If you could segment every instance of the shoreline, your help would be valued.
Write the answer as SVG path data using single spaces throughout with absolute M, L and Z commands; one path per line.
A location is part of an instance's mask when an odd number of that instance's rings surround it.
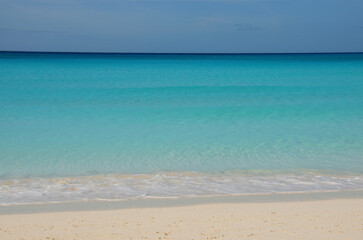
M 106 211 L 111 210 L 134 209 L 157 208 L 180 207 L 213 204 L 232 204 L 265 203 L 305 202 L 314 201 L 337 200 L 342 200 L 346 199 L 350 200 L 361 199 L 363 203 L 363 190 L 343 190 L 341 191 L 328 191 L 306 192 L 271 193 L 245 194 L 210 196 L 172 197 L 146 198 L 119 200 L 92 200 L 65 202 L 12 204 L 10 205 L 0 205 L 0 215 L 19 214 L 28 214 L 47 213 L 64 212 L 87 211 Z
M 0 206 L 60 203 L 101 201 L 123 201 L 145 199 L 190 198 L 219 197 L 276 194 L 299 194 L 323 192 L 356 191 L 363 190 L 363 174 L 342 172 L 301 170 L 301 172 L 295 171 L 233 171 L 220 173 L 216 172 L 163 172 L 151 174 L 136 174 L 118 175 L 114 174 L 67 177 L 41 178 L 11 179 L 0 180 Z

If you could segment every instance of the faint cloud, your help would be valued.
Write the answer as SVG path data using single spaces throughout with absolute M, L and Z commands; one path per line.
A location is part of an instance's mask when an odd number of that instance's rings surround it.
M 246 23 L 244 24 L 235 24 L 235 26 L 236 30 L 241 31 L 261 31 L 262 29 L 261 27 Z
M 1 28 L 0 26 L 0 32 L 7 33 L 25 33 L 42 34 L 60 34 L 69 33 L 67 32 L 58 31 L 46 30 L 24 30 L 9 28 Z

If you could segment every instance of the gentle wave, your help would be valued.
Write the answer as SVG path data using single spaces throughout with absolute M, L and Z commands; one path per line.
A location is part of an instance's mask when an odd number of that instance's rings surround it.
M 143 174 L 123 175 L 107 175 L 53 178 L 40 178 L 22 179 L 0 180 L 0 205 L 6 205 L 28 203 L 38 203 L 61 202 L 88 200 L 120 200 L 144 198 L 207 196 L 222 195 L 249 194 L 293 192 L 333 191 L 346 190 L 358 190 L 363 189 L 363 179 L 362 175 L 337 175 L 323 173 L 309 172 L 288 174 L 288 173 L 271 174 L 267 173 L 243 173 L 237 172 L 221 173 L 172 172 L 174 173 Z

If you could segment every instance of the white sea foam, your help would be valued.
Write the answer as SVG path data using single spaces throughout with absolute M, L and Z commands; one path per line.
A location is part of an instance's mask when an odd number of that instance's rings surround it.
M 277 174 L 247 173 L 196 173 L 185 172 L 179 173 L 138 174 L 128 175 L 106 175 L 60 178 L 38 178 L 22 179 L 0 180 L 0 205 L 31 203 L 61 202 L 87 200 L 116 200 L 146 198 L 201 196 L 247 194 L 286 192 L 302 192 L 325 191 L 348 190 L 356 190 L 363 189 L 363 179 L 362 175 L 336 175 L 321 173 L 307 173 L 291 174 L 281 173 Z

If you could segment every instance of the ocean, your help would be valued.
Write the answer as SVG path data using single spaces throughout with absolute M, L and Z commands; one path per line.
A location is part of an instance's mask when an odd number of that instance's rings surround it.
M 207 196 L 266 193 L 363 190 L 363 54 L 292 54 L 252 55 L 94 54 L 21 53 L 1 52 L 0 57 L 0 205 L 97 200 L 117 200 L 143 198 Z

